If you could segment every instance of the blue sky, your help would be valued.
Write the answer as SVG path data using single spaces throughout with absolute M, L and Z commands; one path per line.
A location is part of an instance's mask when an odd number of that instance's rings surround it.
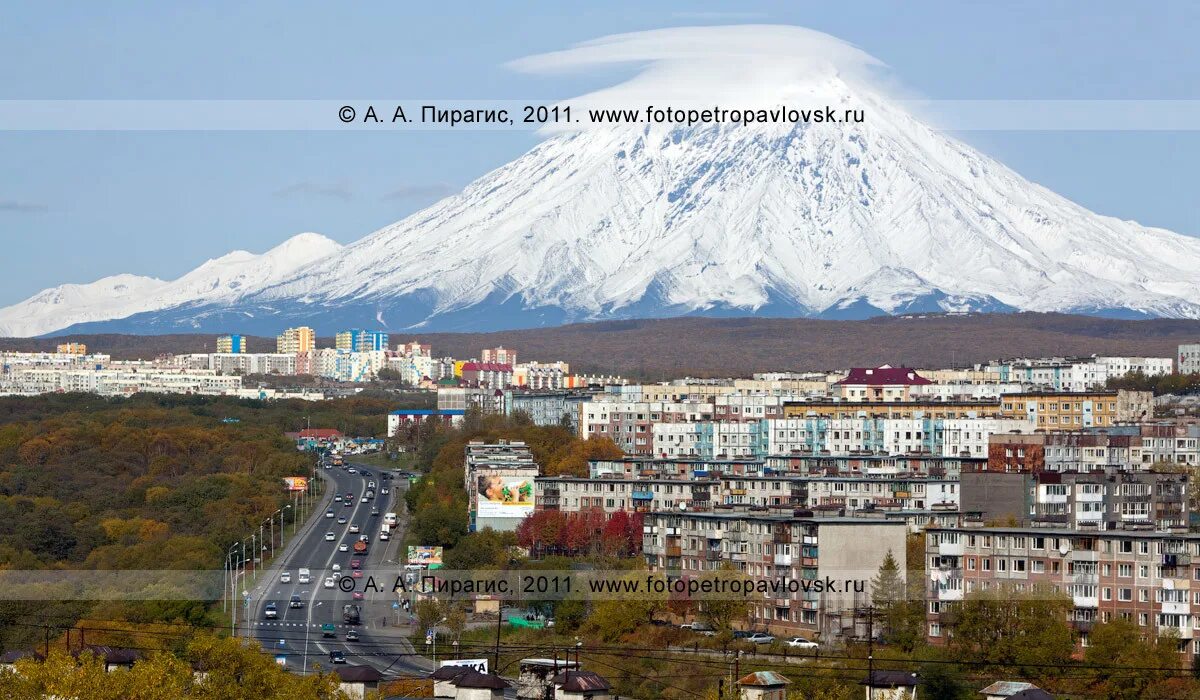
M 922 96 L 940 99 L 1200 99 L 1200 3 L 960 2 L 525 3 L 483 4 L 463 13 L 443 3 L 210 3 L 185 7 L 170 3 L 31 3 L 10 5 L 0 26 L 0 99 L 287 99 L 396 98 L 559 99 L 598 89 L 632 73 L 632 69 L 553 76 L 520 74 L 505 67 L 505 62 L 609 34 L 673 26 L 752 23 L 795 24 L 833 34 L 886 62 L 902 85 Z M 301 231 L 316 231 L 346 243 L 401 218 L 527 150 L 538 138 L 529 132 L 0 132 L 0 240 L 10 261 L 0 279 L 0 306 L 14 303 L 45 287 L 126 272 L 172 278 L 237 247 L 260 252 Z M 1033 180 L 1101 213 L 1200 236 L 1200 200 L 1195 194 L 1200 132 L 973 132 L 960 136 Z

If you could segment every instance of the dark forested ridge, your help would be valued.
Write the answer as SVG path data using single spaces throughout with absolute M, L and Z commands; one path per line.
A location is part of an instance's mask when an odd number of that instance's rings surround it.
M 1178 343 L 1200 341 L 1200 321 L 1167 319 L 1125 320 L 1065 314 L 1020 313 L 955 315 L 935 314 L 850 321 L 806 319 L 692 317 L 669 319 L 610 321 L 547 328 L 481 333 L 413 333 L 391 330 L 391 343 L 415 340 L 432 344 L 436 356 L 477 357 L 481 348 L 502 345 L 517 349 L 522 359 L 567 360 L 575 371 L 613 373 L 656 379 L 683 375 L 714 376 L 746 375 L 758 371 L 831 369 L 887 363 L 914 366 L 959 366 L 1001 357 L 1109 354 L 1173 357 Z M 0 339 L 0 349 L 53 349 L 54 344 L 69 338 L 119 358 L 150 357 L 163 352 L 211 352 L 214 336 L 190 335 L 139 336 L 110 335 L 106 336 L 68 336 L 52 339 Z M 250 338 L 251 351 L 271 351 L 273 338 Z M 322 339 L 320 346 L 331 345 L 331 339 Z

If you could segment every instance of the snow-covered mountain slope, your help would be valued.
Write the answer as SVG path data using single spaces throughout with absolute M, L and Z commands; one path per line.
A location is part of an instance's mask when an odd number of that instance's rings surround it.
M 86 285 L 68 284 L 46 290 L 20 303 L 0 310 L 0 336 L 28 337 L 55 331 L 72 325 L 121 319 L 140 313 L 188 305 L 233 304 L 245 294 L 284 279 L 303 266 L 336 253 L 341 245 L 316 233 L 302 233 L 262 254 L 236 251 L 206 262 L 180 278 L 170 282 L 132 275 L 116 275 Z
M 0 310 L 0 334 L 43 332 L 69 327 L 74 331 L 238 330 L 269 333 L 300 321 L 327 332 L 346 324 L 448 330 L 527 327 L 576 320 L 706 314 L 811 315 L 842 317 L 930 310 L 1035 310 L 1200 318 L 1200 240 L 1099 215 L 1024 179 L 995 160 L 921 122 L 858 76 L 873 60 L 831 37 L 793 28 L 718 27 L 627 35 L 580 47 L 550 61 L 565 64 L 644 60 L 651 64 L 636 79 L 590 97 L 595 104 L 646 104 L 649 94 L 720 96 L 740 106 L 779 105 L 863 110 L 862 123 L 815 124 L 619 125 L 553 133 L 526 154 L 478 179 L 460 193 L 334 252 L 330 243 L 308 263 L 229 286 L 229 275 L 220 275 L 220 292 L 205 268 L 147 294 L 150 304 L 113 304 L 105 322 L 97 309 L 82 315 L 69 306 L 39 315 L 40 323 L 17 327 L 8 322 L 13 309 Z M 830 55 L 849 65 L 828 65 Z

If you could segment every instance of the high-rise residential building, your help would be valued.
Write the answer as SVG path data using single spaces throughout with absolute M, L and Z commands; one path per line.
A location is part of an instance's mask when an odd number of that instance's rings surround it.
M 335 339 L 335 349 L 353 352 L 383 351 L 388 349 L 388 334 L 382 331 L 369 331 L 358 329 L 337 332 Z
M 68 342 L 68 343 L 57 344 L 57 353 L 60 354 L 83 355 L 87 355 L 87 346 L 83 343 Z
M 491 363 L 515 365 L 517 361 L 517 352 L 500 346 L 495 348 L 486 348 L 482 350 L 480 358 L 483 363 Z
M 305 326 L 285 329 L 277 338 L 277 353 L 286 354 L 295 354 L 303 352 L 309 352 L 315 349 L 316 336 L 312 328 Z
M 1191 374 L 1200 372 L 1200 344 L 1180 344 L 1178 347 L 1178 354 L 1177 371 L 1180 373 Z
M 231 334 L 218 337 L 216 344 L 216 352 L 228 354 L 231 353 L 242 353 L 246 352 L 246 340 L 244 336 L 236 334 Z

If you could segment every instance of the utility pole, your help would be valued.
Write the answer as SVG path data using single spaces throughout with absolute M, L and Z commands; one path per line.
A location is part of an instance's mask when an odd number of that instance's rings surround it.
M 494 661 L 493 659 L 493 673 L 499 674 L 500 658 L 500 642 L 501 628 L 503 617 L 503 600 L 498 601 L 498 609 L 497 624 L 495 632 Z
M 873 622 L 874 616 L 873 605 L 867 607 L 867 620 L 868 666 L 868 682 L 872 684 L 874 680 L 873 671 Z

